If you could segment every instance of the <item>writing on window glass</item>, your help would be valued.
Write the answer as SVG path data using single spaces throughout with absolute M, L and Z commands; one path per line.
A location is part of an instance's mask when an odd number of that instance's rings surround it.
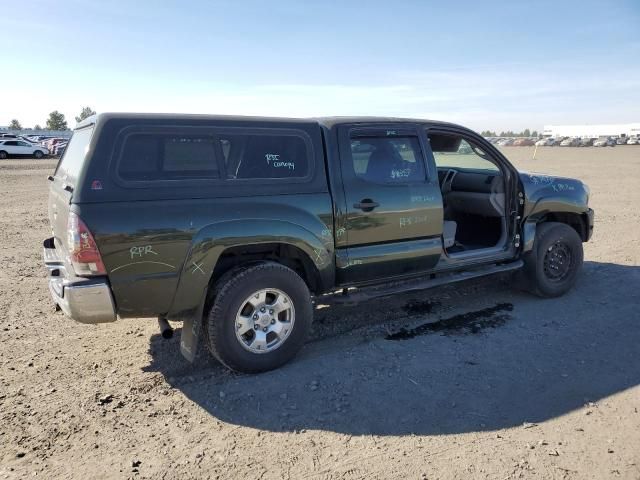
M 275 168 L 282 168 L 291 170 L 295 170 L 295 163 L 290 161 L 280 161 L 280 154 L 273 154 L 267 153 L 269 154 L 265 154 L 265 159 L 269 165 Z
M 409 177 L 411 173 L 411 169 L 410 168 L 406 168 L 404 169 L 392 169 L 391 172 L 391 178 L 394 179 L 403 178 L 407 178 Z

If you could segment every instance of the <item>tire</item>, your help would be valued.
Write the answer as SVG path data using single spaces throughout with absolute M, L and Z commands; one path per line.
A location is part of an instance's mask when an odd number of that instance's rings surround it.
M 37 149 L 34 153 L 34 157 L 37 159 L 42 159 L 44 155 L 42 151 L 38 150 Z
M 209 349 L 213 356 L 229 369 L 245 373 L 257 373 L 275 369 L 292 359 L 302 347 L 306 339 L 312 323 L 313 311 L 310 293 L 305 283 L 299 275 L 288 267 L 272 262 L 264 262 L 242 268 L 223 276 L 215 286 L 215 299 L 207 317 L 204 321 L 204 331 Z M 282 308 L 288 309 L 277 313 Z M 270 309 L 270 304 L 276 308 Z
M 583 262 L 583 250 L 581 238 L 573 228 L 563 223 L 550 222 L 537 225 L 533 251 L 526 255 L 524 259 L 525 265 L 523 271 L 526 289 L 535 294 L 542 297 L 557 297 L 562 295 L 572 288 L 575 283 Z
M 8 155 L 6 151 L 0 151 L 0 159 L 7 159 L 8 157 Z

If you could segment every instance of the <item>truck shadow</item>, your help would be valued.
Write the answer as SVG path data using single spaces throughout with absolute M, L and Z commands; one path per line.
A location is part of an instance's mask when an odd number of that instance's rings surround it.
M 184 361 L 178 351 L 179 339 L 166 342 L 157 334 L 150 341 L 152 361 L 145 371 L 161 372 L 169 383 L 216 418 L 227 423 L 274 431 L 326 430 L 356 435 L 446 434 L 500 429 L 548 420 L 580 408 L 597 409 L 597 401 L 640 384 L 640 362 L 637 355 L 640 342 L 639 299 L 640 267 L 587 261 L 575 290 L 558 299 L 540 299 L 487 281 L 445 289 L 399 295 L 394 299 L 371 300 L 364 307 L 327 307 L 317 312 L 321 323 L 350 325 L 352 316 L 371 319 L 366 327 L 316 337 L 291 364 L 261 375 L 235 375 L 209 358 L 206 348 L 202 348 L 193 366 Z M 394 302 L 405 305 L 397 310 Z M 428 303 L 424 297 L 438 299 Z

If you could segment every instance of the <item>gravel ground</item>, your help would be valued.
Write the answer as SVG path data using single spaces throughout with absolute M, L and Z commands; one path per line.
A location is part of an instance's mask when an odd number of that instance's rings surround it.
M 574 290 L 560 299 L 542 300 L 514 290 L 496 278 L 369 301 L 352 307 L 318 304 L 312 339 L 295 361 L 279 370 L 256 376 L 232 374 L 201 353 L 191 366 L 179 355 L 179 327 L 173 340 L 162 340 L 154 320 L 131 320 L 96 326 L 81 325 L 52 310 L 41 258 L 41 242 L 48 234 L 46 177 L 56 164 L 50 160 L 5 160 L 0 168 L 0 478 L 200 478 L 326 479 L 521 478 L 640 478 L 640 214 L 640 147 L 625 146 L 613 148 L 540 148 L 532 161 L 533 148 L 505 148 L 507 154 L 520 169 L 579 177 L 590 185 L 596 217 L 595 237 L 585 247 L 585 267 Z

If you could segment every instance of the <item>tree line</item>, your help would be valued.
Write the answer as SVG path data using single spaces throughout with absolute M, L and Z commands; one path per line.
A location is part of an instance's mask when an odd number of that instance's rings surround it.
M 494 131 L 486 130 L 481 132 L 481 135 L 485 137 L 539 137 L 537 130 L 530 131 L 529 129 L 526 129 L 521 132 L 506 131 L 502 131 L 499 135 Z
M 47 130 L 70 130 L 64 115 L 55 109 L 54 111 L 50 113 L 46 121 L 45 128 Z M 96 113 L 94 110 L 89 107 L 83 107 L 79 116 L 75 117 L 76 122 L 80 122 L 85 119 Z M 29 130 L 28 128 L 24 128 L 18 119 L 12 119 L 8 128 L 11 130 L 22 130 L 24 129 Z M 37 123 L 33 128 L 33 130 L 43 130 L 43 128 Z

